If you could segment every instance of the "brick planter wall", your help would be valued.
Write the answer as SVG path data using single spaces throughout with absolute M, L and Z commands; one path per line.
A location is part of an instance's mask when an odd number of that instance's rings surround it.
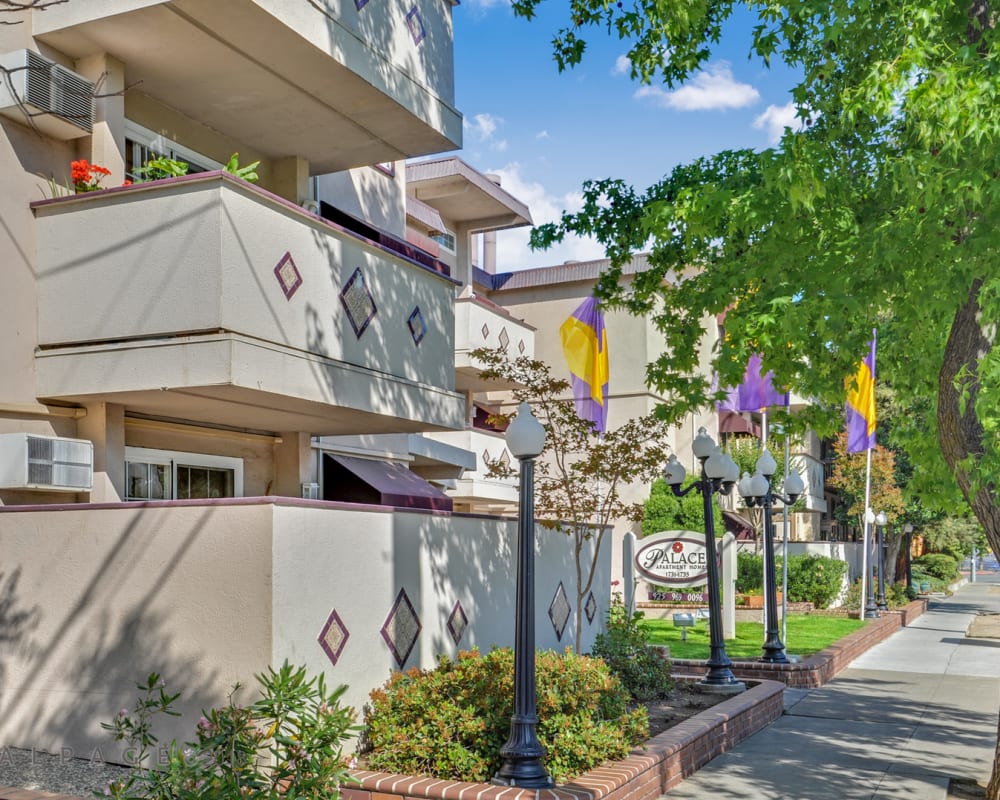
M 817 688 L 829 681 L 852 661 L 871 647 L 887 638 L 902 627 L 911 623 L 926 610 L 928 601 L 924 599 L 918 599 L 898 609 L 884 613 L 880 618 L 871 620 L 862 628 L 843 638 L 829 647 L 798 663 L 788 664 L 769 664 L 756 661 L 733 660 L 732 673 L 742 680 L 768 680 L 779 681 L 792 688 Z M 704 660 L 672 659 L 672 667 L 675 674 L 701 675 L 707 668 Z
M 766 679 L 748 690 L 696 715 L 651 739 L 624 760 L 608 763 L 552 790 L 530 790 L 355 770 L 350 773 L 354 784 L 345 784 L 342 791 L 342 800 L 501 800 L 630 800 L 652 800 L 672 788 L 711 760 L 777 719 L 783 712 L 783 684 Z

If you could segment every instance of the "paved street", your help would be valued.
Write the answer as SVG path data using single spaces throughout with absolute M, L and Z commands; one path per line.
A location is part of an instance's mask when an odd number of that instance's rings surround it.
M 834 680 L 820 689 L 786 692 L 786 713 L 780 720 L 709 764 L 668 794 L 668 800 L 724 800 L 728 798 L 793 798 L 797 800 L 944 800 L 950 777 L 987 780 L 992 764 L 1000 705 L 1000 639 L 967 637 L 968 628 L 979 613 L 1000 613 L 1000 577 L 980 574 L 976 583 L 963 585 L 953 597 L 933 599 L 928 611 L 912 624 L 858 658 Z

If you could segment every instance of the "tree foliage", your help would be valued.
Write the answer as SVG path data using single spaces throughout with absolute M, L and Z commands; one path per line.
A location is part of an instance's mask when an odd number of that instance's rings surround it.
M 628 421 L 619 427 L 598 436 L 591 422 L 577 416 L 568 381 L 553 377 L 547 363 L 523 356 L 511 360 L 503 349 L 484 349 L 473 350 L 471 356 L 485 366 L 481 377 L 514 384 L 513 395 L 517 402 L 528 402 L 546 430 L 545 448 L 535 467 L 536 514 L 544 526 L 566 532 L 573 542 L 576 571 L 576 616 L 575 645 L 577 653 L 581 652 L 583 607 L 594 581 L 596 564 L 605 532 L 617 520 L 641 521 L 643 513 L 642 504 L 629 501 L 622 496 L 622 489 L 633 483 L 649 484 L 660 474 L 668 456 L 666 424 L 651 416 Z M 487 467 L 490 475 L 508 477 L 516 475 L 513 465 L 495 459 Z M 588 558 L 585 546 L 590 539 L 596 539 L 592 555 Z M 500 414 L 498 421 L 505 422 L 514 416 Z
M 879 380 L 891 383 L 901 406 L 927 413 L 900 419 L 894 434 L 915 462 L 914 483 L 927 499 L 961 490 L 994 549 L 1000 552 L 1000 358 L 995 325 L 1000 313 L 1000 214 L 1000 60 L 996 47 L 996 12 L 989 0 L 806 0 L 765 0 L 741 5 L 729 0 L 606 3 L 601 0 L 570 0 L 568 25 L 553 40 L 561 68 L 581 61 L 589 29 L 604 28 L 628 42 L 634 77 L 678 85 L 707 63 L 727 21 L 740 6 L 757 19 L 747 50 L 765 64 L 780 60 L 801 76 L 791 92 L 802 131 L 787 129 L 777 149 L 726 151 L 677 167 L 650 188 L 640 192 L 614 179 L 586 183 L 582 209 L 534 232 L 533 244 L 542 246 L 569 232 L 595 235 L 613 260 L 598 289 L 605 303 L 652 317 L 665 336 L 666 352 L 649 374 L 656 388 L 670 395 L 665 414 L 706 405 L 714 396 L 709 378 L 695 376 L 702 320 L 726 312 L 726 336 L 712 358 L 722 386 L 736 384 L 750 354 L 758 351 L 777 382 L 818 401 L 809 421 L 821 431 L 839 426 L 845 388 L 877 327 Z M 621 286 L 621 267 L 636 250 L 649 247 L 650 271 Z M 514 11 L 530 17 L 540 0 L 517 0 Z M 1000 799 L 1000 759 L 988 795 Z
M 847 435 L 843 431 L 837 435 L 834 446 L 833 474 L 828 480 L 828 485 L 839 490 L 842 502 L 841 507 L 846 522 L 853 518 L 859 528 L 864 527 L 865 491 L 867 479 L 867 454 L 863 452 L 851 454 L 847 452 Z M 890 521 L 897 522 L 904 514 L 906 509 L 901 490 L 895 480 L 896 470 L 895 455 L 890 449 L 877 445 L 872 451 L 869 505 L 875 513 L 882 511 Z
M 644 537 L 663 531 L 680 530 L 699 532 L 705 532 L 704 501 L 701 492 L 693 491 L 682 497 L 676 497 L 663 479 L 656 479 L 651 486 L 649 497 L 644 505 L 644 513 L 641 528 Z M 717 494 L 712 494 L 712 500 L 716 535 L 721 536 L 725 531 L 722 521 L 722 514 Z M 685 489 L 697 480 L 699 476 L 689 476 L 682 485 Z

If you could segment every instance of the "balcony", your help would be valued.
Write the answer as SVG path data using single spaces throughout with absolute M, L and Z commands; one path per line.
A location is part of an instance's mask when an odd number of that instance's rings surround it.
M 38 307 L 37 396 L 48 400 L 77 403 L 100 401 L 123 404 L 132 412 L 267 431 L 304 431 L 319 435 L 458 429 L 464 426 L 464 403 L 454 388 L 454 281 L 438 272 L 225 173 L 202 174 L 34 203 L 38 246 Z
M 473 470 L 467 470 L 462 477 L 455 482 L 455 488 L 447 491 L 454 503 L 454 509 L 478 513 L 507 514 L 516 512 L 518 499 L 517 480 L 493 478 L 486 476 L 485 461 L 505 457 L 512 460 L 507 451 L 503 434 L 476 429 L 468 429 L 463 431 L 442 432 L 427 434 L 427 438 L 472 452 L 476 457 L 477 467 Z
M 510 388 L 507 384 L 494 380 L 488 381 L 479 377 L 485 366 L 470 355 L 473 350 L 484 347 L 492 349 L 501 348 L 507 351 L 511 358 L 522 356 L 534 358 L 534 336 L 535 328 L 514 317 L 506 310 L 488 300 L 473 295 L 458 298 L 455 303 L 455 360 L 456 372 L 455 381 L 457 390 L 474 392 Z
M 111 0 L 100 2 L 74 1 L 33 12 L 31 24 L 35 39 L 75 60 L 103 51 L 126 64 L 127 102 L 138 102 L 145 96 L 273 159 L 296 155 L 309 160 L 313 175 L 461 147 L 462 118 L 454 107 L 452 4 L 446 0 L 422 4 L 408 15 L 409 6 L 315 0 L 295 3 L 272 0 Z

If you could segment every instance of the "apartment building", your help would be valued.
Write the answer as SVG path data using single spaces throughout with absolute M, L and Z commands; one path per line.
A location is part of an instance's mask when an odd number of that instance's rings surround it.
M 407 0 L 392 4 L 322 0 L 71 0 L 10 15 L 0 29 L 0 254 L 6 286 L 0 297 L 0 592 L 8 623 L 0 666 L 0 744 L 120 759 L 97 723 L 133 702 L 135 682 L 156 670 L 182 695 L 184 716 L 159 732 L 164 740 L 189 737 L 201 708 L 224 701 L 231 686 L 287 659 L 351 687 L 345 700 L 358 708 L 392 669 L 432 665 L 440 653 L 513 642 L 515 525 L 510 519 L 451 513 L 452 502 L 439 487 L 476 463 L 466 448 L 417 436 L 430 432 L 465 436 L 476 367 L 455 356 L 462 281 L 446 246 L 408 241 L 405 159 L 459 148 L 462 118 L 454 106 L 451 1 Z M 555 539 L 539 542 L 538 645 L 561 648 L 573 627 L 564 554 Z M 531 329 L 490 305 L 472 304 L 516 341 L 531 347 Z M 608 553 L 589 608 L 605 608 L 609 600 Z M 223 169 L 243 167 L 258 161 L 255 183 Z M 595 613 L 584 626 L 591 641 L 604 616 Z M 522 220 L 527 210 L 498 195 Z M 170 172 L 182 160 L 188 174 Z

